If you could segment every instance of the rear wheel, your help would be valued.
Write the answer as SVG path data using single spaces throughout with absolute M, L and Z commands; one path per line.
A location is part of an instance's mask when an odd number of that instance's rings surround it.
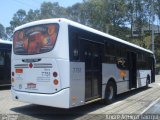
M 148 74 L 146 81 L 146 86 L 144 87 L 148 88 L 150 81 L 150 76 Z
M 105 93 L 105 97 L 104 101 L 106 104 L 110 104 L 115 100 L 116 94 L 116 87 L 115 83 L 111 81 L 111 82 L 108 83 L 106 87 Z

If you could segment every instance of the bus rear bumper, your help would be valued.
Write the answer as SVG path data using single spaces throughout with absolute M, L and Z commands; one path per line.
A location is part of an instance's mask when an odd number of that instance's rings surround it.
M 11 89 L 12 99 L 15 100 L 19 101 L 24 102 L 35 104 L 41 105 L 54 107 L 61 108 L 69 108 L 69 88 L 64 89 L 56 93 L 52 94 L 41 94 L 33 93 L 23 92 L 17 91 L 12 88 Z

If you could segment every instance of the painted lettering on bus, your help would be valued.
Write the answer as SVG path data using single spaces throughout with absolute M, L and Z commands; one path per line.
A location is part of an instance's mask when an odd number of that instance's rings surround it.
M 49 77 L 50 76 L 50 72 L 42 72 L 42 76 L 45 77 Z
M 73 73 L 80 73 L 81 72 L 81 68 L 73 68 Z

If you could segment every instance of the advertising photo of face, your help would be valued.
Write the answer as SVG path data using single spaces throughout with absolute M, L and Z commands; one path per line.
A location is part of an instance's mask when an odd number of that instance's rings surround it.
M 54 44 L 55 43 L 56 35 L 56 26 L 54 25 L 49 25 L 48 28 L 48 33 L 50 41 L 50 44 Z

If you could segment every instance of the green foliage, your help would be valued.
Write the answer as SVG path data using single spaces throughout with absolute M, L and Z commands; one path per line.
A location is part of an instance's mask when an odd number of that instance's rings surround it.
M 66 13 L 65 8 L 58 6 L 60 5 L 56 2 L 54 3 L 48 2 L 43 2 L 41 6 L 40 11 L 41 15 L 40 13 L 40 19 L 53 18 L 61 17 L 65 17 L 66 15 Z
M 156 62 L 159 63 L 160 63 L 160 48 L 159 50 L 160 46 L 160 34 L 156 36 L 155 39 L 155 52 Z
M 27 14 L 26 18 L 25 19 L 26 22 L 30 22 L 35 21 L 40 19 L 40 10 L 34 10 L 30 9 Z
M 112 34 L 112 35 L 120 38 L 127 41 L 130 41 L 129 35 L 130 33 L 130 29 L 126 27 L 112 26 L 110 26 L 110 31 L 108 32 Z
M 82 23 L 83 23 L 82 20 L 83 22 L 82 18 L 83 20 L 83 4 L 77 3 L 71 7 L 68 7 L 66 10 L 67 14 L 69 15 L 66 17 L 72 20 L 75 21 Z
M 15 13 L 11 21 L 10 22 L 10 26 L 6 28 L 6 31 L 8 39 L 11 40 L 13 35 L 14 28 L 23 24 L 26 23 L 26 19 L 25 21 L 26 15 L 27 15 L 25 10 L 20 9 L 16 12 L 18 13 Z
M 31 9 L 27 12 L 21 9 L 16 12 L 10 22 L 10 26 L 6 28 L 6 35 L 8 39 L 12 39 L 14 28 L 25 23 L 37 20 L 51 18 L 57 18 L 64 17 L 91 27 L 110 34 L 120 38 L 136 44 L 146 48 L 150 48 L 151 37 L 151 33 L 144 34 L 142 31 L 143 27 L 148 25 L 146 24 L 151 24 L 153 19 L 153 15 L 157 15 L 160 20 L 160 0 L 147 0 L 83 0 L 83 2 L 81 3 L 77 3 L 72 6 L 65 8 L 61 6 L 56 2 L 43 2 L 38 10 L 33 10 Z M 132 30 L 133 28 L 140 32 L 138 37 L 133 37 L 132 34 Z M 0 26 L 0 38 L 1 36 L 5 37 L 4 33 L 5 33 L 4 27 Z M 160 51 L 157 46 L 156 51 L 156 56 L 160 57 Z M 155 41 L 160 38 L 156 37 Z
M 26 21 L 25 22 L 26 15 L 26 11 L 21 9 L 19 10 L 18 10 L 16 14 L 14 14 L 13 18 L 10 22 L 11 27 L 14 28 L 25 23 Z
M 6 35 L 4 26 L 1 24 L 0 25 L 0 39 L 6 39 L 8 37 Z
M 89 0 L 87 1 L 86 1 L 85 5 L 88 18 L 89 25 L 94 28 L 100 30 L 104 32 L 109 32 L 109 26 L 111 23 L 111 18 L 110 16 L 111 14 L 109 10 L 110 6 L 110 3 L 108 1 L 104 0 Z
M 155 0 L 154 5 L 154 9 L 155 13 L 158 17 L 160 20 L 160 0 Z

